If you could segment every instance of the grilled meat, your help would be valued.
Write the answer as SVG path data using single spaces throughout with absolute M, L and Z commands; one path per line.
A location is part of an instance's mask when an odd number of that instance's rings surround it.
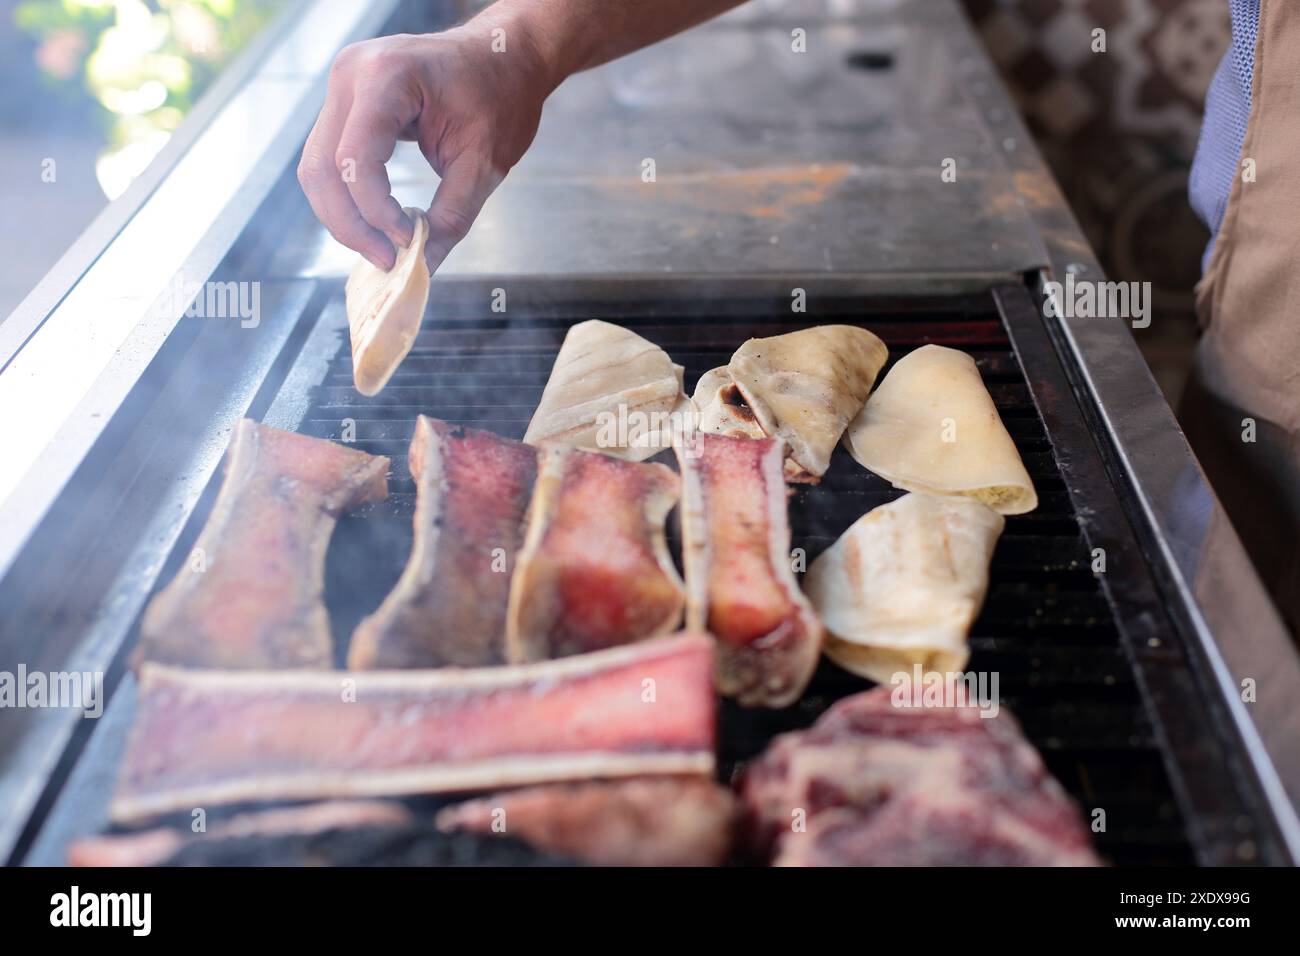
M 188 843 L 164 863 L 169 866 L 238 867 L 260 866 L 439 867 L 549 867 L 577 865 L 576 861 L 542 852 L 518 840 L 470 833 L 444 833 L 425 820 L 404 824 L 335 829 L 306 833 L 264 834 Z
M 1047 771 L 1009 713 L 983 718 L 977 706 L 901 707 L 891 702 L 896 688 L 882 687 L 838 701 L 809 731 L 782 735 L 744 771 L 739 793 L 750 815 L 756 845 L 762 855 L 775 854 L 775 865 L 897 865 L 1086 866 L 1098 863 L 1077 807 Z
M 354 669 L 489 665 L 503 662 L 506 612 L 512 566 L 523 538 L 523 521 L 536 472 L 536 449 L 486 432 L 451 425 L 420 415 L 411 444 L 410 467 L 418 487 L 412 552 L 399 582 L 374 614 L 363 620 L 354 633 L 347 663 Z
M 227 451 L 225 478 L 211 514 L 185 567 L 151 602 L 142 620 L 140 656 L 146 660 L 183 666 L 234 669 L 251 668 L 330 667 L 332 660 L 329 620 L 322 598 L 325 554 L 337 516 L 366 502 L 384 499 L 389 459 L 242 420 Z
M 680 625 L 683 600 L 682 585 L 668 551 L 665 536 L 665 519 L 679 496 L 678 476 L 662 465 L 634 463 L 553 444 L 543 449 L 533 498 L 528 514 L 526 538 L 513 575 L 507 621 L 507 658 L 513 662 L 535 661 L 611 647 L 671 632 Z
M 213 825 L 211 829 L 197 834 L 186 830 L 162 827 L 140 832 L 86 838 L 75 842 L 69 849 L 69 864 L 82 867 L 136 867 L 162 864 L 191 843 L 300 833 L 306 834 L 351 828 L 400 825 L 412 821 L 411 813 L 399 804 L 385 801 L 331 801 L 296 807 L 282 807 L 239 814 Z
M 437 825 L 446 830 L 463 830 L 516 837 L 539 849 L 605 866 L 718 866 L 728 858 L 736 805 L 730 792 L 707 780 L 638 780 L 538 787 L 503 793 L 450 807 L 437 814 Z
M 700 433 L 676 448 L 684 484 L 681 517 L 683 558 L 686 572 L 688 628 L 711 632 L 717 640 L 717 683 L 720 693 L 738 698 L 742 704 L 778 707 L 794 703 L 808 683 L 819 659 L 823 629 L 799 588 L 791 567 L 786 488 L 782 476 L 784 449 L 780 440 L 736 438 Z
M 712 686 L 713 644 L 706 635 L 684 634 L 571 659 L 516 667 L 375 672 L 206 672 L 147 665 L 141 671 L 138 709 L 110 813 L 114 822 L 129 823 L 167 812 L 253 800 L 284 800 L 464 791 L 587 778 L 656 775 L 709 776 L 714 768 L 715 702 Z

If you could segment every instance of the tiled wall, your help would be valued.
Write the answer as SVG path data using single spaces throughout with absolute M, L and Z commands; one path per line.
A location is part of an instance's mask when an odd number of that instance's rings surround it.
M 1187 204 L 1186 189 L 1206 89 L 1229 39 L 1228 10 L 1225 0 L 963 0 L 1099 256 L 1113 279 L 1152 281 L 1156 308 L 1152 327 L 1137 336 L 1168 396 L 1178 395 L 1195 331 L 1191 290 L 1200 273 L 1200 255 L 1209 236 Z M 1096 29 L 1104 30 L 1105 52 L 1093 52 Z

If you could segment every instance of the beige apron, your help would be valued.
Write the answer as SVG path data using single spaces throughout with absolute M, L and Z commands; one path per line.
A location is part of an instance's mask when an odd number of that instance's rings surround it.
M 1262 0 L 1254 69 L 1252 105 L 1238 171 L 1209 266 L 1197 290 L 1198 313 L 1205 330 L 1180 415 L 1183 427 L 1263 578 L 1294 632 L 1300 634 L 1300 365 L 1300 1 Z

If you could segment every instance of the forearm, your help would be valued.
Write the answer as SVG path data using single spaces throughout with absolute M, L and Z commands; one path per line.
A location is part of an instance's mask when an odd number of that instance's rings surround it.
M 552 86 L 556 86 L 569 75 L 609 61 L 683 31 L 741 4 L 744 0 L 498 0 L 472 20 L 474 27 L 503 28 L 508 45 L 512 38 L 533 52 L 543 65 Z

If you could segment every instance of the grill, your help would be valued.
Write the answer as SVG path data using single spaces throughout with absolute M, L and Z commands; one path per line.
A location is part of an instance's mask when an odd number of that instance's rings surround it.
M 354 390 L 340 288 L 330 287 L 313 296 L 260 393 L 263 421 L 393 458 L 389 498 L 341 519 L 327 557 L 326 592 L 340 666 L 351 631 L 395 583 L 409 551 L 415 495 L 405 456 L 416 415 L 423 413 L 521 439 L 565 332 L 573 322 L 597 315 L 618 322 L 662 346 L 685 369 L 688 392 L 704 371 L 725 363 L 742 340 L 827 322 L 859 324 L 883 337 L 894 361 L 920 345 L 934 342 L 971 353 L 1039 491 L 1040 507 L 1032 514 L 1010 517 L 994 556 L 989 596 L 971 635 L 971 670 L 999 673 L 1001 703 L 1015 714 L 1046 762 L 1087 814 L 1104 809 L 1107 829 L 1095 835 L 1100 851 L 1117 866 L 1253 861 L 1277 852 L 1247 796 L 1233 788 L 1226 750 L 1206 748 L 1216 732 L 1193 688 L 1167 701 L 1184 731 L 1157 731 L 1146 665 L 1186 670 L 1175 628 L 1162 612 L 1154 590 L 1137 589 L 1130 569 L 1124 596 L 1091 571 L 1092 547 L 1104 546 L 1111 569 L 1142 551 L 1120 512 L 1099 451 L 1087 436 L 1083 414 L 1025 287 L 1009 286 L 985 294 L 938 298 L 837 298 L 801 315 L 780 314 L 784 303 L 739 301 L 705 307 L 678 304 L 553 306 L 530 313 L 527 319 L 453 315 L 428 325 L 384 392 L 368 400 Z M 130 679 L 96 732 L 43 825 L 30 830 L 33 862 L 59 859 L 68 834 L 86 831 L 86 820 L 101 820 L 132 709 Z M 804 548 L 810 562 L 862 513 L 901 494 L 839 450 L 821 485 L 796 487 L 789 503 L 794 547 Z M 868 683 L 824 661 L 802 701 L 783 711 L 746 710 L 727 703 L 722 707 L 720 771 L 724 780 L 779 733 L 808 725 L 838 698 L 867 688 Z M 214 477 L 157 579 L 164 583 L 187 556 L 220 482 Z M 1202 740 L 1198 774 L 1175 782 L 1168 770 Z M 118 653 L 118 675 L 131 642 Z
M 1112 606 L 1097 575 L 1079 514 L 1112 506 L 1069 487 L 1053 445 L 1061 440 L 1052 425 L 1083 424 L 1059 365 L 1047 362 L 1042 328 L 1023 288 L 1010 287 L 995 295 L 934 301 L 884 300 L 839 301 L 806 315 L 777 316 L 771 303 L 730 303 L 691 315 L 667 303 L 637 310 L 615 303 L 575 315 L 556 307 L 524 324 L 503 320 L 452 320 L 421 333 L 410 355 L 381 394 L 368 400 L 354 391 L 345 330 L 337 326 L 300 357 L 300 364 L 317 367 L 328 353 L 325 376 L 302 395 L 281 393 L 269 419 L 319 438 L 341 440 L 346 421 L 358 448 L 394 459 L 389 499 L 341 520 L 327 569 L 327 588 L 340 664 L 352 629 L 398 578 L 410 545 L 414 492 L 405 453 L 416 415 L 422 413 L 521 439 L 568 326 L 595 313 L 620 323 L 664 348 L 685 369 L 688 394 L 705 371 L 725 363 L 745 338 L 774 335 L 825 322 L 859 324 L 878 334 L 890 348 L 890 365 L 912 349 L 931 342 L 971 353 L 1039 491 L 1040 507 L 1029 515 L 1010 517 L 993 559 L 989 596 L 971 635 L 971 670 L 998 672 L 1002 704 L 1013 711 L 1050 768 L 1085 810 L 1105 809 L 1108 827 L 1096 837 L 1101 852 L 1116 865 L 1180 864 L 1195 860 L 1191 831 L 1180 810 Z M 792 544 L 813 560 L 863 513 L 902 494 L 839 450 L 820 485 L 796 486 L 790 502 Z M 750 710 L 725 702 L 721 719 L 721 772 L 725 780 L 777 734 L 807 726 L 838 698 L 866 689 L 868 683 L 824 661 L 801 702 L 781 712 Z M 1205 832 L 1240 828 L 1241 819 L 1200 821 Z M 1020 355 L 1011 335 L 1012 314 L 1019 316 Z M 359 577 L 352 571 L 361 561 L 374 572 Z M 677 553 L 675 521 L 670 520 L 670 544 Z M 288 419 L 306 404 L 301 421 Z M 998 298 L 1018 305 L 1013 314 Z

